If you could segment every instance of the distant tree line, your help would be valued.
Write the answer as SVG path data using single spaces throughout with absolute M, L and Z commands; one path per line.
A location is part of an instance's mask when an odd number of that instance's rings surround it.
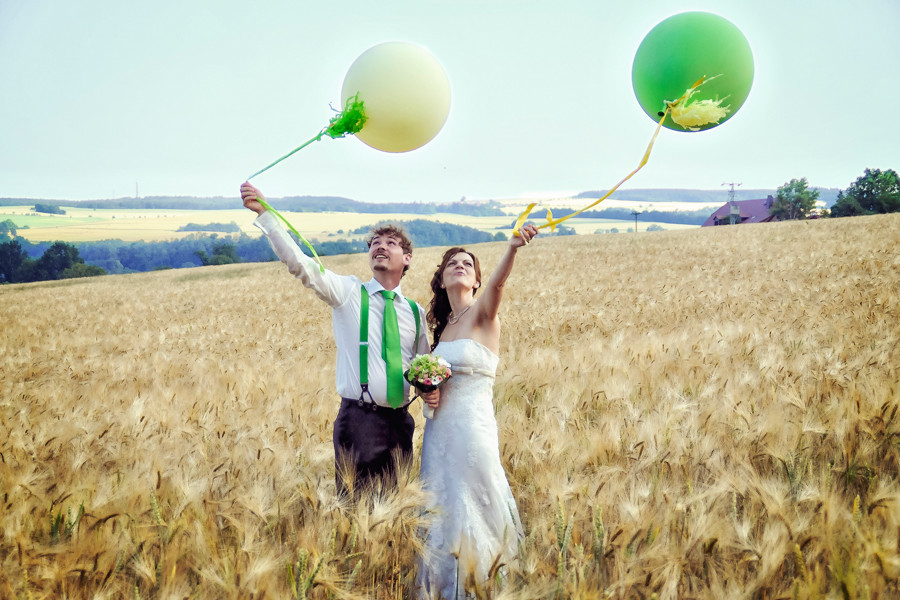
M 619 190 L 614 193 L 614 199 L 636 202 L 655 203 L 671 202 L 688 203 L 709 203 L 720 202 L 724 204 L 727 192 L 723 190 L 669 189 L 635 189 L 631 190 Z M 776 190 L 746 188 L 748 189 L 735 189 L 734 200 L 744 200 L 764 198 L 770 195 L 775 195 Z M 819 199 L 829 206 L 834 203 L 840 190 L 833 188 L 818 188 Z M 583 192 L 574 197 L 582 199 L 596 199 L 601 197 L 607 192 L 604 190 Z M 684 211 L 688 213 L 695 211 Z M 710 213 L 706 213 L 707 218 Z
M 710 213 L 709 209 L 701 209 L 692 211 L 669 211 L 647 210 L 640 213 L 642 220 L 675 224 L 700 225 L 709 217 Z M 581 213 L 576 218 L 587 218 L 617 220 L 633 220 L 634 216 L 632 213 L 633 209 L 625 208 L 608 208 L 600 210 L 592 210 Z M 574 209 L 562 208 L 554 208 L 553 213 L 554 218 L 565 217 L 577 211 Z M 540 219 L 540 213 L 533 213 L 536 219 Z M 510 227 L 516 222 L 514 218 Z M 565 226 L 557 226 L 557 230 Z
M 177 240 L 150 242 L 127 242 L 119 240 L 109 240 L 79 243 L 79 247 L 86 262 L 100 266 L 112 273 L 141 272 L 173 268 L 188 268 L 213 264 L 227 264 L 237 262 L 264 262 L 276 259 L 266 238 L 244 234 L 224 236 L 196 233 Z
M 208 235 L 194 234 L 178 240 L 154 242 L 111 240 L 65 244 L 77 250 L 78 258 L 87 265 L 101 268 L 104 273 L 116 274 L 174 268 L 198 267 L 207 264 L 225 264 L 229 262 L 264 262 L 276 259 L 265 238 L 244 235 L 220 237 L 216 234 Z M 17 237 L 0 245 L 0 249 L 33 260 L 43 256 L 52 246 L 63 242 L 41 242 L 33 243 L 23 238 Z M 18 277 L 14 279 L 4 279 L 5 282 L 34 281 L 38 279 Z M 235 260 L 225 261 L 221 256 L 233 256 Z M 15 242 L 15 249 L 9 246 Z
M 612 195 L 615 199 L 633 202 L 654 203 L 670 202 L 687 203 L 713 203 L 721 200 L 728 194 L 723 190 L 667 189 L 630 189 L 628 190 L 618 190 Z M 774 193 L 774 190 L 756 189 L 737 189 L 735 193 L 735 200 L 763 198 Z M 596 190 L 579 193 L 575 198 L 582 199 L 597 199 L 605 195 L 608 190 Z
M 241 230 L 240 226 L 236 223 L 232 221 L 230 224 L 216 223 L 201 224 L 189 223 L 180 227 L 175 231 L 182 232 L 207 232 L 230 233 L 239 233 Z
M 436 246 L 448 246 L 496 241 L 504 241 L 508 238 L 504 233 L 498 232 L 493 235 L 471 227 L 457 225 L 420 219 L 409 221 L 400 221 L 403 227 L 415 246 L 421 247 Z M 367 235 L 373 227 L 365 226 L 355 229 L 351 233 L 357 235 Z M 366 250 L 365 243 L 361 249 Z M 379 222 L 374 225 L 378 225 L 385 222 Z
M 247 262 L 265 262 L 277 259 L 266 238 L 262 236 L 204 234 L 196 233 L 177 240 L 153 242 L 109 240 L 71 244 L 60 242 L 33 243 L 16 235 L 15 223 L 0 223 L 0 240 L 7 239 L 0 246 L 0 283 L 13 283 L 107 274 L 113 274 Z M 469 227 L 418 219 L 401 223 L 417 247 L 479 243 L 507 239 L 503 232 L 491 234 Z M 320 256 L 365 252 L 368 248 L 362 239 L 320 241 L 314 238 L 311 242 Z M 365 235 L 370 228 L 366 227 L 352 232 Z M 306 247 L 301 245 L 303 252 L 310 254 Z
M 673 211 L 645 210 L 640 213 L 642 220 L 674 224 L 701 225 L 710 215 L 710 209 L 699 209 L 690 211 Z M 632 208 L 607 208 L 600 210 L 585 211 L 578 217 L 589 218 L 623 220 L 633 220 Z M 552 210 L 555 218 L 571 215 L 576 210 L 560 208 Z
M 569 227 L 565 225 L 556 225 L 552 231 L 548 228 L 540 234 L 545 237 L 552 236 L 563 236 L 576 235 L 577 233 L 574 228 Z M 562 209 L 552 214 L 555 219 L 570 214 L 575 211 L 569 209 Z M 497 229 L 504 230 L 514 230 L 517 219 L 514 219 L 507 224 L 497 227 Z M 536 218 L 526 220 L 527 222 L 534 223 L 540 227 L 541 225 L 540 221 L 544 220 L 539 213 L 538 215 L 530 215 Z M 506 235 L 499 231 L 497 235 L 502 236 L 503 239 L 507 239 Z M 595 233 L 602 233 L 598 229 Z M 583 212 L 581 216 L 587 214 Z
M 367 214 L 399 213 L 404 214 L 432 214 L 443 213 L 462 214 L 474 216 L 497 216 L 505 214 L 500 204 L 496 201 L 476 202 L 462 200 L 450 203 L 367 203 L 341 197 L 300 196 L 269 199 L 270 203 L 279 210 L 295 212 L 353 212 Z M 113 209 L 157 209 L 180 210 L 218 210 L 241 207 L 238 198 L 150 197 L 144 198 L 125 198 L 106 200 L 77 201 L 78 208 Z M 30 204 L 34 200 L 0 198 L 0 206 Z M 38 206 L 59 208 L 59 204 L 39 204 Z

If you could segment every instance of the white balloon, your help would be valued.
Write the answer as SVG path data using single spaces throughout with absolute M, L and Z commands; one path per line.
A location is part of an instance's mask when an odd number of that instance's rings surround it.
M 431 53 L 418 45 L 406 42 L 386 42 L 370 48 L 357 58 L 346 73 L 342 88 L 342 104 L 346 105 L 347 99 L 357 94 L 359 100 L 363 102 L 367 119 L 361 131 L 355 136 L 371 147 L 388 152 L 405 152 L 421 147 L 437 135 L 446 121 L 450 107 L 450 83 L 444 69 Z

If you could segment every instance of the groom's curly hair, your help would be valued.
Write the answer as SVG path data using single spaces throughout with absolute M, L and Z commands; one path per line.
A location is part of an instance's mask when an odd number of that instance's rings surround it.
M 428 323 L 433 333 L 432 351 L 438 345 L 442 333 L 448 323 L 449 316 L 452 310 L 446 290 L 442 286 L 443 282 L 442 275 L 451 258 L 462 251 L 472 257 L 477 282 L 481 283 L 481 275 L 480 264 L 477 257 L 471 252 L 461 247 L 453 247 L 446 251 L 431 280 L 431 287 L 433 294 L 426 317 Z M 472 294 L 477 292 L 477 287 Z
M 404 254 L 412 254 L 413 250 L 413 244 L 406 232 L 400 224 L 382 222 L 377 224 L 372 227 L 365 241 L 368 248 L 370 248 L 373 241 L 376 236 L 395 237 L 399 242 Z M 409 269 L 409 265 L 405 265 L 401 275 L 404 276 Z

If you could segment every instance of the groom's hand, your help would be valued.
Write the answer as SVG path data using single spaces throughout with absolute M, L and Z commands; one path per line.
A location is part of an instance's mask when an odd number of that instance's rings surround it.
M 260 199 L 264 200 L 265 199 L 261 191 L 256 188 L 248 182 L 245 182 L 241 187 L 241 191 L 242 201 L 245 207 L 255 212 L 259 215 L 266 211 L 265 209 L 259 201 Z
M 440 401 L 440 388 L 433 390 L 433 391 L 421 394 L 423 401 L 429 406 L 434 409 L 438 408 Z

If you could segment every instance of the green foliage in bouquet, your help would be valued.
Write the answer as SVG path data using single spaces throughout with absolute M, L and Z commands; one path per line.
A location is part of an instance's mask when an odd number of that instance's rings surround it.
M 407 380 L 420 390 L 428 392 L 433 390 L 450 377 L 452 373 L 450 364 L 438 355 L 430 354 L 418 355 L 411 361 L 409 368 L 405 374 Z

